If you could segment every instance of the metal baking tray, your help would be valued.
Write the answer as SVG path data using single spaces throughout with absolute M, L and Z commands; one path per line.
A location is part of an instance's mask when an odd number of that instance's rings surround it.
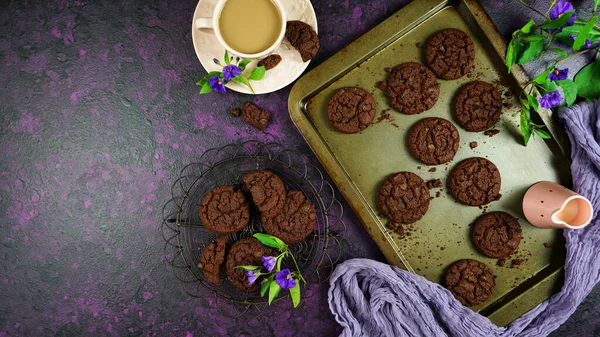
M 565 248 L 561 231 L 537 229 L 525 220 L 521 207 L 522 198 L 527 188 L 537 181 L 548 180 L 570 186 L 569 161 L 561 149 L 568 148 L 564 135 L 554 123 L 549 111 L 542 111 L 540 121 L 548 126 L 554 138 L 548 141 L 536 138 L 527 147 L 523 146 L 517 118 L 512 116 L 520 110 L 520 104 L 515 95 L 528 79 L 523 70 L 517 66 L 509 76 L 504 61 L 506 44 L 494 25 L 481 6 L 474 0 L 450 1 L 424 0 L 411 3 L 301 78 L 294 87 L 289 98 L 289 110 L 292 119 L 308 143 L 390 263 L 439 283 L 446 268 L 457 259 L 472 258 L 483 262 L 493 269 L 497 284 L 494 294 L 488 301 L 471 309 L 487 316 L 497 325 L 506 325 L 554 293 L 562 281 L 561 271 L 564 264 Z M 433 199 L 426 215 L 414 225 L 406 227 L 407 232 L 401 236 L 387 228 L 388 219 L 378 216 L 377 195 L 383 180 L 393 173 L 401 171 L 412 171 L 427 181 L 438 178 L 445 182 L 451 169 L 463 159 L 477 156 L 488 158 L 499 168 L 502 178 L 501 199 L 481 209 L 460 204 L 443 188 L 441 196 Z M 426 41 L 434 32 L 447 28 L 458 28 L 471 35 L 476 51 L 474 68 L 468 76 L 452 81 L 440 80 L 441 90 L 438 101 L 432 109 L 417 115 L 403 115 L 390 108 L 384 93 L 375 84 L 388 78 L 384 68 L 411 61 L 424 64 L 423 57 Z M 412 157 L 406 147 L 407 129 L 422 118 L 435 116 L 454 121 L 451 105 L 458 89 L 464 84 L 477 79 L 495 84 L 502 93 L 505 105 L 501 119 L 494 127 L 501 131 L 493 137 L 480 133 L 469 133 L 457 125 L 461 139 L 460 149 L 451 163 L 436 166 L 435 172 Z M 470 224 L 485 211 L 505 210 L 518 218 L 522 228 L 523 238 L 518 251 L 509 258 L 504 266 L 499 266 L 496 259 L 488 258 L 477 252 L 470 240 Z M 377 103 L 377 113 L 374 124 L 359 134 L 343 134 L 334 130 L 328 122 L 326 108 L 329 98 L 338 88 L 357 85 L 372 93 Z M 479 144 L 474 150 L 469 145 L 473 140 Z

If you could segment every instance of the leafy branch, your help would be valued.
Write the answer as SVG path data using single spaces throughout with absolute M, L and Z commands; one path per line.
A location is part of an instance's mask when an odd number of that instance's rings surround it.
M 244 85 L 249 88 L 253 94 L 254 90 L 250 84 L 250 80 L 254 81 L 258 81 L 262 80 L 265 74 L 266 70 L 264 66 L 257 67 L 252 70 L 248 76 L 243 74 L 251 60 L 245 60 L 237 57 L 232 65 L 234 58 L 229 56 L 227 49 L 223 57 L 224 65 L 217 58 L 213 59 L 214 63 L 222 68 L 222 71 L 216 71 L 210 72 L 206 75 L 198 82 L 195 84 L 201 87 L 200 94 L 205 94 L 215 91 L 213 92 L 226 93 L 226 85 L 230 82 L 235 82 Z

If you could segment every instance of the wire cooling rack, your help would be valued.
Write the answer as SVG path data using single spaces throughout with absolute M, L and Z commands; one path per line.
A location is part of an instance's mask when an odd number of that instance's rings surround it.
M 200 157 L 198 162 L 190 164 L 183 168 L 179 177 L 171 187 L 171 198 L 163 208 L 162 234 L 165 241 L 165 255 L 174 275 L 190 296 L 204 299 L 201 303 L 207 307 L 215 308 L 228 317 L 252 316 L 257 317 L 267 312 L 275 314 L 280 313 L 291 308 L 290 300 L 282 300 L 289 296 L 286 292 L 282 292 L 269 307 L 265 299 L 257 293 L 251 293 L 236 289 L 224 279 L 221 286 L 217 286 L 207 281 L 202 272 L 197 266 L 203 249 L 219 235 L 208 230 L 203 226 L 199 217 L 199 206 L 202 199 L 211 189 L 223 185 L 237 185 L 242 187 L 241 175 L 249 170 L 264 169 L 270 170 L 282 179 L 288 190 L 301 190 L 317 211 L 317 223 L 312 235 L 302 242 L 289 247 L 296 258 L 301 272 L 309 284 L 319 284 L 327 281 L 340 255 L 340 242 L 338 233 L 345 231 L 346 227 L 342 220 L 343 210 L 342 204 L 336 199 L 335 190 L 310 158 L 295 151 L 285 149 L 282 145 L 275 143 L 264 143 L 257 141 L 248 141 L 208 150 Z M 242 231 L 228 235 L 229 242 L 232 243 L 263 231 L 257 212 L 253 211 L 251 221 Z M 306 299 L 306 292 L 302 291 L 302 301 Z M 287 261 L 283 261 L 291 268 L 292 264 Z

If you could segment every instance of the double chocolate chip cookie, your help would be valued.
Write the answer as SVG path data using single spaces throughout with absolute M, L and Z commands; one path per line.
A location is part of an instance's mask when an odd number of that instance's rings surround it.
M 228 242 L 228 238 L 225 236 L 221 236 L 207 246 L 203 251 L 200 258 L 200 262 L 197 267 L 202 270 L 207 280 L 212 283 L 218 286 L 221 285 L 221 267 L 225 259 L 226 246 Z
M 410 224 L 415 222 L 422 218 L 428 209 L 431 197 L 425 181 L 415 174 L 411 172 L 400 172 L 388 178 L 383 184 L 380 189 L 378 198 L 380 211 L 383 215 L 387 215 L 393 223 L 400 224 Z
M 458 131 L 454 125 L 447 120 L 440 118 L 425 118 L 417 123 L 410 129 L 408 139 L 408 147 L 411 153 L 422 162 L 428 165 L 439 165 L 451 161 L 454 157 L 459 147 L 460 137 Z
M 278 176 L 267 170 L 255 170 L 243 174 L 242 179 L 247 188 L 249 189 L 253 200 L 263 217 L 270 218 L 274 217 L 282 211 L 286 201 L 286 193 L 284 183 Z
M 211 231 L 221 234 L 228 234 L 239 231 L 245 227 L 248 223 L 250 218 L 250 208 L 246 198 L 243 192 L 239 190 L 235 190 L 233 186 L 220 186 L 210 191 L 203 199 L 200 206 L 200 218 L 204 226 Z
M 456 29 L 446 29 L 438 32 L 433 35 L 428 42 L 425 52 L 425 59 L 428 66 L 438 77 L 449 80 L 457 79 L 463 76 L 469 72 L 473 66 L 475 52 L 474 45 L 470 37 L 463 31 Z
M 457 299 L 465 306 L 473 306 L 485 302 L 493 293 L 496 285 L 495 278 L 490 268 L 486 265 L 478 261 L 469 259 L 460 260 L 452 264 L 447 270 L 445 276 L 445 282 L 446 286 L 454 296 Z
M 482 215 L 475 223 L 472 230 L 472 237 L 475 247 L 483 254 L 492 258 L 503 258 L 507 257 L 518 248 L 521 240 L 521 229 L 519 223 L 516 218 L 505 212 L 492 212 Z
M 275 252 L 271 249 L 265 246 L 258 240 L 254 238 L 247 238 L 239 241 L 232 245 L 226 258 L 226 270 L 228 281 L 234 286 L 240 289 L 252 292 L 258 291 L 261 286 L 261 278 L 257 279 L 253 285 L 249 284 L 247 276 L 245 274 L 243 269 L 234 267 L 239 266 L 262 266 L 261 256 L 273 256 Z
M 390 100 L 390 105 L 399 112 L 410 115 L 417 114 L 432 108 L 438 100 L 440 90 L 440 86 L 434 74 L 426 67 L 414 62 L 409 62 L 400 65 L 392 70 L 386 82 L 383 82 L 380 87 L 385 90 L 386 94 Z
M 498 90 L 492 85 L 488 83 L 480 81 L 474 81 L 463 86 L 460 90 L 456 98 L 455 105 L 455 117 L 457 122 L 464 128 L 469 131 L 478 132 L 486 130 L 494 126 L 500 117 L 502 110 L 502 98 Z
M 451 174 L 449 187 L 451 192 L 458 201 L 466 205 L 475 206 L 483 205 L 499 199 L 500 195 L 501 179 L 500 173 L 495 165 L 490 161 L 484 158 L 477 157 L 467 159 L 458 164 Z
M 316 222 L 316 211 L 313 205 L 305 197 L 302 192 L 296 191 L 288 191 L 285 205 L 280 213 L 271 218 L 263 217 L 262 222 L 264 230 L 269 234 L 273 235 L 281 239 L 288 244 L 298 243 L 302 241 L 312 233 Z
M 314 29 L 309 25 L 301 21 L 288 21 L 285 34 L 285 37 L 290 43 L 301 55 L 303 62 L 306 62 L 313 58 L 317 53 L 320 47 L 318 36 Z
M 327 110 L 328 118 L 332 126 L 337 130 L 344 133 L 356 133 L 365 129 L 373 122 L 376 111 L 376 104 L 371 94 L 362 88 L 349 87 L 338 90 L 330 99 L 328 103 Z

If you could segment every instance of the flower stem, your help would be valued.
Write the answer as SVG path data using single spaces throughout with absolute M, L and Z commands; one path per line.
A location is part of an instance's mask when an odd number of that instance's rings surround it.
M 307 282 L 304 278 L 300 272 L 300 270 L 296 260 L 293 254 L 290 251 L 289 255 L 291 256 L 294 263 L 297 271 L 300 278 L 304 283 L 305 284 L 307 284 Z
M 528 4 L 522 0 L 518 0 L 519 4 L 520 3 L 531 10 L 532 10 L 538 14 L 543 17 L 547 20 L 550 20 L 549 16 L 541 12 L 532 6 Z

